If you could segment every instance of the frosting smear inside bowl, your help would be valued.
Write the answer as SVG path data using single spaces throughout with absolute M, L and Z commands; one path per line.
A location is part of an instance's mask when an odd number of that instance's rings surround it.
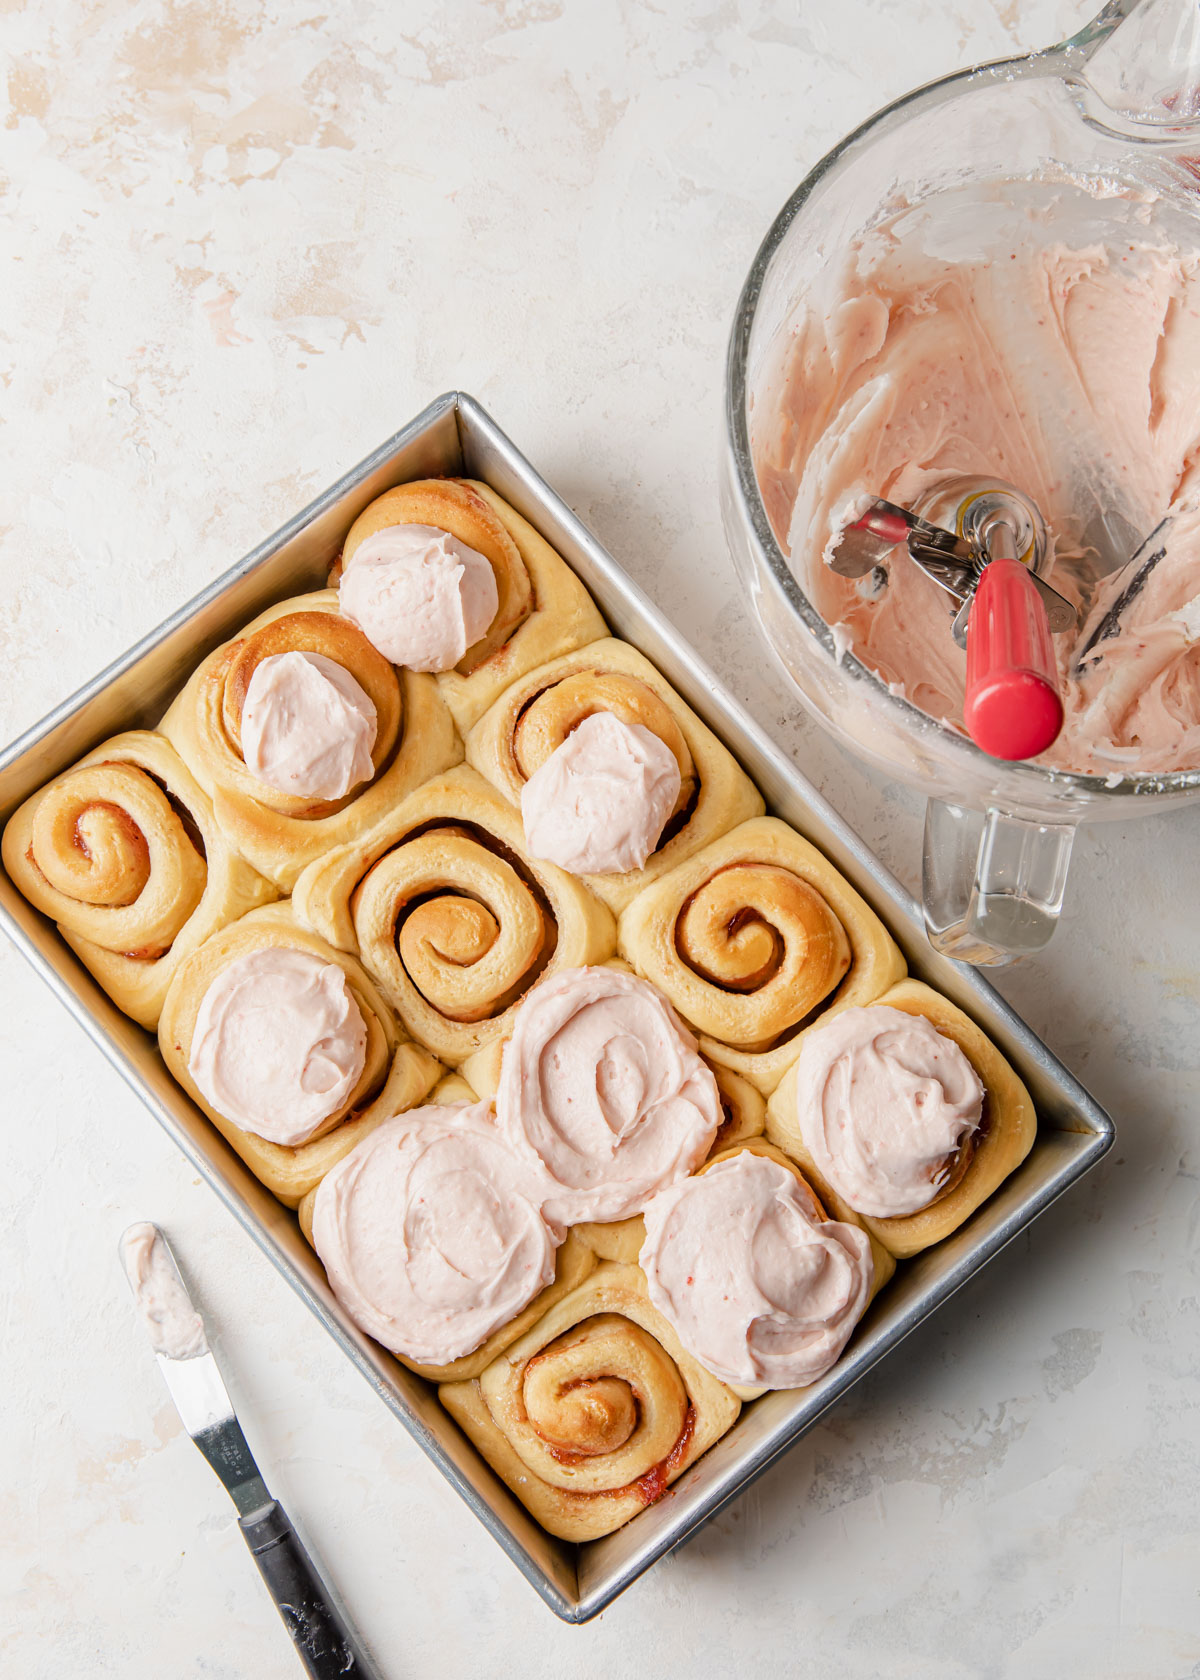
M 1165 224 L 1152 197 L 1100 197 L 1069 183 L 1009 182 L 981 201 L 977 189 L 948 191 L 916 204 L 902 204 L 855 240 L 812 291 L 776 345 L 773 393 L 753 425 L 756 467 L 773 527 L 797 577 L 843 647 L 919 708 L 961 731 L 966 656 L 953 640 L 947 596 L 898 549 L 883 589 L 837 576 L 822 560 L 830 538 L 862 497 L 878 496 L 912 509 L 949 479 L 964 476 L 1011 482 L 1035 500 L 1049 527 L 1053 556 L 1048 581 L 1081 608 L 1079 630 L 1054 637 L 1066 709 L 1064 731 L 1039 762 L 1102 776 L 1118 770 L 1165 771 L 1200 766 L 1200 240 Z M 1165 516 L 1164 555 L 1121 615 L 1118 634 L 1100 644 L 1100 659 L 1077 668 L 1086 640 L 1127 582 L 1115 573 Z

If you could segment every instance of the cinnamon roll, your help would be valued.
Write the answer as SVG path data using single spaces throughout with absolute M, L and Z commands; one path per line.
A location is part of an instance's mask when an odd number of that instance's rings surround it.
M 179 964 L 166 996 L 159 1025 L 159 1045 L 169 1071 L 260 1180 L 286 1205 L 294 1207 L 340 1160 L 383 1121 L 422 1100 L 441 1071 L 434 1057 L 399 1033 L 390 1007 L 358 963 L 299 925 L 287 903 L 256 909 L 212 936 Z
M 908 1257 L 945 1238 L 965 1221 L 1022 1162 L 1035 1140 L 1036 1116 L 1028 1091 L 997 1048 L 964 1012 L 925 984 L 908 978 L 889 989 L 873 1007 L 847 1010 L 802 1032 L 797 1058 L 768 1103 L 767 1135 L 796 1162 L 832 1212 L 856 1216 L 895 1257 Z
M 313 1243 L 327 1271 L 333 1291 L 358 1326 L 403 1359 L 442 1367 L 470 1354 L 523 1310 L 554 1278 L 554 1254 L 564 1234 L 542 1215 L 540 1178 L 507 1146 L 486 1104 L 461 1104 L 421 1106 L 382 1123 L 336 1164 L 317 1187 L 312 1213 Z
M 467 1380 L 476 1376 L 512 1342 L 537 1322 L 552 1305 L 580 1283 L 595 1268 L 596 1255 L 570 1231 L 554 1253 L 553 1278 L 525 1306 L 491 1331 L 475 1350 L 442 1364 L 421 1363 L 396 1350 L 396 1356 L 412 1371 L 432 1382 Z M 430 1104 L 443 1108 L 450 1105 L 467 1107 L 479 1104 L 476 1094 L 461 1075 L 451 1074 L 442 1079 L 430 1094 Z M 313 1215 L 320 1185 L 307 1192 L 297 1210 L 301 1228 L 308 1242 L 315 1247 Z
M 562 970 L 534 987 L 518 1009 L 512 1035 L 504 1050 L 496 1103 L 497 1125 L 516 1153 L 544 1178 L 546 1215 L 569 1226 L 582 1221 L 621 1220 L 639 1211 L 654 1191 L 689 1174 L 709 1152 L 723 1116 L 715 1078 L 697 1053 L 695 1042 L 664 998 L 648 983 L 611 966 Z
M 709 1161 L 737 1146 L 758 1142 L 765 1128 L 766 1100 L 749 1082 L 718 1064 L 711 1064 L 721 1104 L 721 1123 L 708 1155 Z M 617 1221 L 580 1221 L 572 1226 L 572 1235 L 588 1247 L 597 1258 L 637 1264 L 645 1239 L 645 1226 L 642 1214 L 638 1213 Z
M 214 820 L 211 802 L 166 739 L 149 731 L 132 731 L 109 739 L 22 804 L 5 827 L 2 850 L 5 868 L 19 891 L 38 909 L 55 920 L 62 935 L 120 1009 L 144 1027 L 155 1029 L 172 976 L 186 956 L 220 927 L 278 896 L 275 888 L 237 855 Z
M 646 658 L 624 642 L 607 638 L 528 672 L 503 693 L 467 736 L 466 757 L 522 812 L 528 849 L 582 876 L 595 894 L 619 912 L 645 887 L 727 830 L 764 810 L 761 796 L 733 758 Z
M 453 1066 L 510 1030 L 517 1005 L 539 978 L 604 959 L 613 951 L 614 929 L 610 912 L 578 882 L 554 866 L 533 860 L 526 854 L 518 815 L 473 769 L 464 765 L 432 779 L 398 805 L 371 832 L 334 850 L 303 873 L 292 895 L 297 916 L 334 946 L 357 951 L 412 1035 Z
M 343 608 L 387 656 L 435 671 L 443 698 L 464 735 L 503 690 L 532 667 L 607 634 L 604 622 L 580 581 L 535 529 L 484 483 L 464 479 L 427 479 L 392 488 L 370 504 L 352 525 L 332 578 L 342 590 Z
M 165 715 L 161 727 L 211 798 L 217 822 L 231 844 L 262 873 L 288 892 L 305 865 L 380 820 L 392 805 L 428 777 L 462 759 L 462 746 L 432 676 L 397 671 L 338 610 L 336 592 L 328 590 L 287 600 L 268 609 L 203 661 Z
M 871 1298 L 895 1267 L 884 1253 L 877 1270 L 872 1239 L 857 1220 L 832 1220 L 794 1164 L 767 1143 L 727 1150 L 706 1164 L 696 1176 L 656 1193 L 644 1213 L 646 1237 L 639 1256 L 651 1299 L 675 1328 L 685 1346 L 710 1371 L 745 1396 L 766 1389 L 809 1386 L 834 1366 Z
M 623 957 L 661 990 L 698 1034 L 704 1055 L 742 1075 L 767 1095 L 798 1053 L 798 1031 L 818 1013 L 873 1001 L 906 972 L 899 948 L 863 899 L 817 849 L 778 819 L 763 817 L 741 824 L 641 892 L 619 918 L 618 947 Z
M 570 1542 L 607 1535 L 654 1501 L 734 1423 L 741 1405 L 736 1396 L 686 1351 L 670 1324 L 650 1303 L 644 1276 L 636 1267 L 605 1262 L 470 1382 L 445 1384 L 438 1390 L 443 1403 L 490 1465 L 545 1530 Z

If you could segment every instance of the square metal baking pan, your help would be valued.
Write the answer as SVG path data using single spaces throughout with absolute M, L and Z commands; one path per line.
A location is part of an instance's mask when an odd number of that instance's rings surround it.
M 587 1621 L 755 1479 L 860 1377 L 1100 1158 L 1114 1139 L 1110 1118 L 980 975 L 933 952 L 924 937 L 919 908 L 793 764 L 719 684 L 681 637 L 470 397 L 449 392 L 153 633 L 0 755 L 0 821 L 28 795 L 107 736 L 129 727 L 152 727 L 191 670 L 208 651 L 274 600 L 321 586 L 351 521 L 367 503 L 394 484 L 419 476 L 450 474 L 481 478 L 519 510 L 568 561 L 591 592 L 614 631 L 644 652 L 731 749 L 763 791 L 768 806 L 822 849 L 880 914 L 905 951 L 911 970 L 969 1012 L 1009 1057 L 1031 1090 L 1040 1117 L 1037 1144 L 1018 1172 L 953 1236 L 900 1268 L 832 1373 L 807 1390 L 771 1393 L 744 1410 L 735 1427 L 681 1478 L 664 1499 L 606 1538 L 574 1547 L 546 1535 L 488 1468 L 438 1403 L 434 1390 L 360 1333 L 337 1304 L 295 1220 L 254 1178 L 168 1075 L 153 1037 L 119 1013 L 47 921 L 0 874 L 0 919 L 7 933 L 150 1109 L 551 1608 L 567 1622 Z

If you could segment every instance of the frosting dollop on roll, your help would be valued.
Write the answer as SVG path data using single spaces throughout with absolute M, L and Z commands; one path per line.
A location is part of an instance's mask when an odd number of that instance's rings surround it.
M 682 779 L 676 757 L 660 738 L 642 725 L 627 723 L 609 711 L 599 711 L 584 719 L 526 782 L 520 796 L 526 841 L 533 856 L 555 863 L 573 873 L 611 873 L 640 869 L 653 851 L 678 800 Z
M 928 1206 L 949 1179 L 956 1153 L 980 1123 L 984 1091 L 980 1078 L 962 1050 L 927 1018 L 883 1005 L 845 1010 L 807 1034 L 797 1065 L 796 1094 L 798 1125 L 815 1165 L 854 1210 L 875 1218 L 906 1216 Z
M 438 672 L 453 668 L 492 625 L 499 603 L 495 572 L 486 557 L 443 530 L 417 523 L 384 527 L 362 541 L 345 564 L 339 587 L 340 610 L 364 633 L 377 650 L 394 663 L 417 671 Z
M 354 677 L 343 667 L 321 654 L 293 650 L 264 658 L 256 665 L 247 687 L 240 723 L 243 760 L 254 775 L 282 793 L 323 800 L 339 799 L 373 776 L 372 752 L 377 737 L 377 707 Z
M 366 1066 L 367 1028 L 341 968 L 310 952 L 272 945 L 248 952 L 227 966 L 207 988 L 197 1014 L 188 1061 L 191 1077 L 212 1107 L 240 1127 L 271 1142 L 293 1146 L 304 1142 L 348 1102 Z
M 554 1276 L 554 1254 L 563 1234 L 549 1225 L 540 1212 L 540 1179 L 508 1149 L 484 1105 L 425 1106 L 396 1116 L 369 1133 L 321 1182 L 313 1204 L 313 1240 L 337 1297 L 362 1329 L 399 1355 L 421 1364 L 444 1365 L 474 1350 L 495 1330 L 512 1320 Z
M 674 1326 L 685 1347 L 716 1376 L 731 1383 L 778 1388 L 803 1386 L 819 1379 L 838 1358 L 869 1299 L 875 1273 L 868 1236 L 858 1227 L 827 1219 L 808 1187 L 780 1162 L 747 1151 L 718 1162 L 699 1175 L 658 1193 L 645 1210 L 646 1239 L 639 1256 L 653 1302 Z
M 546 1216 L 565 1224 L 622 1219 L 639 1210 L 653 1192 L 687 1175 L 706 1156 L 724 1116 L 714 1075 L 699 1056 L 694 1039 L 656 988 L 619 970 L 591 967 L 561 971 L 532 990 L 518 1010 L 513 1037 L 504 1050 L 496 1107 L 499 1127 L 517 1151 L 549 1175 Z

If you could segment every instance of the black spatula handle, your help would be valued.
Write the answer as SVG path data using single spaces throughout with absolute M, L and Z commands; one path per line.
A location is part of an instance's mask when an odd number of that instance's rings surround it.
M 274 1500 L 262 1510 L 238 1521 L 252 1554 L 309 1675 L 315 1680 L 380 1680 L 378 1673 L 365 1657 L 280 1504 Z

